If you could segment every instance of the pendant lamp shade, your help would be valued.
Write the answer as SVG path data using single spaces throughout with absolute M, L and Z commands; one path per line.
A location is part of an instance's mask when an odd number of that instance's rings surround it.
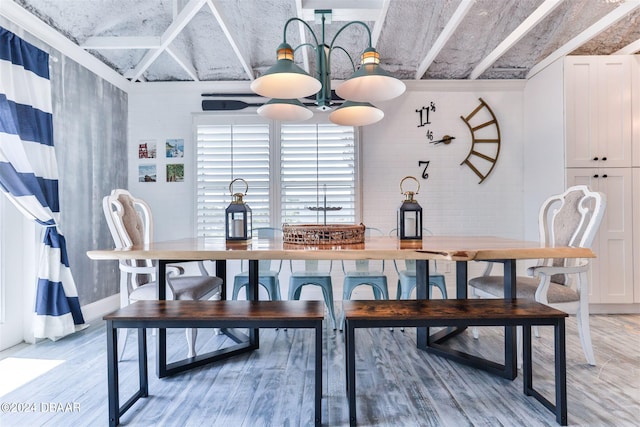
M 384 117 L 384 112 L 367 102 L 361 102 L 347 101 L 329 115 L 330 121 L 338 125 L 351 126 L 364 126 L 378 122 Z
M 261 116 L 274 120 L 285 121 L 302 121 L 307 120 L 313 116 L 312 111 L 296 99 L 272 99 L 257 109 L 257 113 Z
M 391 76 L 377 64 L 363 65 L 346 80 L 336 88 L 336 94 L 342 98 L 362 102 L 373 102 L 389 100 L 399 96 L 405 92 L 406 86 L 402 81 Z
M 278 59 L 275 65 L 270 68 L 266 73 L 252 82 L 250 86 L 252 91 L 264 97 L 285 99 L 302 98 L 313 95 L 320 91 L 322 86 L 321 82 L 307 73 L 293 62 L 293 51 L 290 45 L 283 43 L 278 48 Z
M 404 93 L 406 89 L 406 85 L 401 81 L 392 76 L 379 65 L 379 54 L 374 48 L 367 48 L 361 56 L 362 59 L 361 66 L 345 81 L 336 88 L 337 95 L 344 99 L 361 102 L 372 102 L 389 100 L 399 96 Z

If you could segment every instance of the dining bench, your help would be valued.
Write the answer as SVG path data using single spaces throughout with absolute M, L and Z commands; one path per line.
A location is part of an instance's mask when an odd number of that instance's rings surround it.
M 356 425 L 356 378 L 355 355 L 356 351 L 355 328 L 416 327 L 427 327 L 505 326 L 523 326 L 523 385 L 525 395 L 534 397 L 556 415 L 556 421 L 561 425 L 567 425 L 565 325 L 566 313 L 534 301 L 511 299 L 447 299 L 443 300 L 387 300 L 343 301 L 345 321 L 345 350 L 347 386 L 350 426 Z M 535 325 L 550 325 L 554 327 L 555 352 L 555 404 L 551 402 L 533 387 L 531 339 L 531 328 Z
M 105 316 L 107 337 L 108 389 L 109 425 L 114 426 L 120 424 L 120 417 L 137 401 L 143 397 L 148 397 L 148 380 L 146 328 L 315 328 L 315 425 L 321 426 L 322 371 L 322 327 L 324 316 L 324 307 L 322 301 L 267 301 L 157 300 L 136 302 Z M 117 334 L 119 328 L 138 328 L 138 365 L 139 389 L 120 407 L 118 372 Z

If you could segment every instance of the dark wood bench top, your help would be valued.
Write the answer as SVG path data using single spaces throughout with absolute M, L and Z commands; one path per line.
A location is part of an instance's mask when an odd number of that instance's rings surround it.
M 528 300 L 478 299 L 440 299 L 438 300 L 368 300 L 364 301 L 354 300 L 344 301 L 343 306 L 345 318 L 353 320 L 378 320 L 401 319 L 406 321 L 435 320 L 488 319 L 534 319 L 568 317 L 566 313 L 537 302 Z
M 324 318 L 324 307 L 322 301 L 308 301 L 304 300 L 288 301 L 253 301 L 235 300 L 231 301 L 171 300 L 154 300 L 152 301 L 138 301 L 105 316 L 103 320 L 112 320 L 116 321 L 129 320 L 133 321 L 142 320 L 164 320 L 168 321 L 177 320 L 183 321 L 240 320 L 272 321 L 277 320 L 320 320 Z

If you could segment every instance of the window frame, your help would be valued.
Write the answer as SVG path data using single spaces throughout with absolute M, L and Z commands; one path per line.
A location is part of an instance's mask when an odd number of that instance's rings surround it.
M 270 178 L 269 191 L 271 196 L 269 201 L 270 217 L 269 215 L 270 227 L 282 228 L 281 193 L 281 126 L 289 123 L 265 119 L 255 114 L 221 113 L 198 113 L 193 115 L 192 128 L 194 152 L 192 169 L 195 173 L 193 191 L 194 201 L 198 201 L 198 179 L 197 175 L 198 159 L 197 145 L 198 141 L 198 125 L 237 125 L 268 124 L 269 128 L 270 148 L 269 146 Z M 361 128 L 354 126 L 354 192 L 355 196 L 354 207 L 354 223 L 362 223 L 362 170 Z M 316 113 L 312 118 L 299 124 L 332 124 L 328 119 L 328 113 Z M 194 235 L 199 236 L 197 219 L 198 211 L 197 205 L 194 214 Z

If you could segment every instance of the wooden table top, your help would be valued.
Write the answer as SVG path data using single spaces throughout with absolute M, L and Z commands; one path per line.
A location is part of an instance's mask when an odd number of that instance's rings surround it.
M 224 238 L 193 238 L 153 243 L 147 246 L 122 249 L 112 249 L 92 250 L 87 252 L 88 257 L 95 260 L 150 259 L 185 261 L 189 260 L 274 259 L 287 259 L 298 260 L 311 259 L 336 260 L 359 259 L 427 259 L 461 261 L 509 259 L 566 258 L 592 258 L 596 256 L 589 248 L 563 247 L 543 247 L 541 243 L 487 236 L 425 236 L 422 241 L 401 241 L 396 237 L 367 237 L 363 244 L 335 245 L 304 245 L 284 243 L 281 239 L 263 239 L 255 238 L 246 242 L 226 242 Z

